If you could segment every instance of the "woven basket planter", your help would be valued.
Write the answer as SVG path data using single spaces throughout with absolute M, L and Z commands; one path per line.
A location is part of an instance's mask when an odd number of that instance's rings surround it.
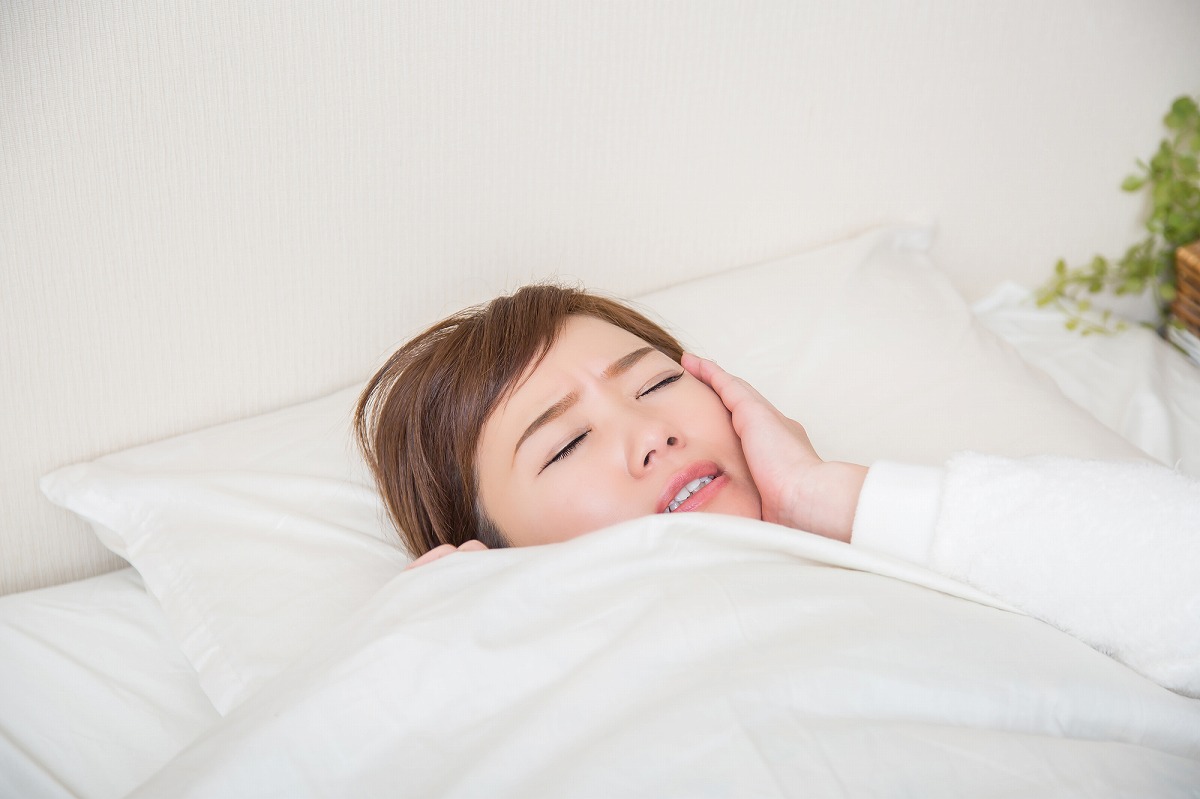
M 1200 240 L 1176 250 L 1177 295 L 1171 306 L 1172 314 L 1195 336 L 1200 337 Z

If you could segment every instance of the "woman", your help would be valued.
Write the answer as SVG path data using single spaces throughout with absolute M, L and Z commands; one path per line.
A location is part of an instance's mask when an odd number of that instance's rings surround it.
M 356 410 L 355 427 L 390 514 L 420 566 L 458 550 L 553 543 L 647 514 L 704 511 L 757 518 L 901 557 L 963 580 L 1077 636 L 1176 691 L 1200 694 L 1200 486 L 1155 464 L 1090 463 L 1066 459 L 1014 460 L 967 454 L 954 459 L 944 470 L 884 463 L 865 466 L 820 460 L 801 425 L 786 417 L 745 382 L 688 353 L 662 328 L 622 303 L 574 289 L 539 284 L 443 320 L 402 347 L 369 382 Z M 1154 496 L 1153 514 L 1127 501 L 1130 491 Z
M 402 347 L 371 380 L 359 401 L 355 425 L 387 507 L 410 550 L 424 563 L 462 547 L 550 544 L 645 514 L 701 510 L 759 518 L 846 541 L 865 467 L 819 460 L 801 426 L 781 415 L 749 386 L 706 361 L 684 354 L 678 340 L 641 314 L 614 300 L 559 286 L 536 285 L 441 321 Z M 680 494 L 695 479 L 704 482 L 686 496 Z

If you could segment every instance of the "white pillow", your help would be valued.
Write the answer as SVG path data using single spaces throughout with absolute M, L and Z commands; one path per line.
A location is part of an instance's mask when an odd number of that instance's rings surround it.
M 54 471 L 43 478 L 40 486 L 50 499 L 89 519 L 103 543 L 138 569 L 149 591 L 159 600 L 175 638 L 198 673 L 202 688 L 222 715 L 241 702 L 368 599 L 408 561 L 389 527 L 373 484 L 350 439 L 350 420 L 357 387 L 294 407 L 146 445 Z
M 324 399 L 115 454 L 55 471 L 41 480 L 46 496 L 90 520 L 107 547 L 132 562 L 159 601 L 184 652 L 199 672 L 202 686 L 222 714 L 241 702 L 362 604 L 406 562 L 350 439 L 349 421 L 358 386 Z M 1137 457 L 1140 453 L 1065 398 L 1048 379 L 1025 366 L 1013 351 L 973 321 L 969 308 L 925 256 L 928 230 L 886 229 L 782 260 L 704 278 L 642 297 L 640 302 L 671 322 L 684 339 L 756 385 L 783 410 L 803 422 L 822 456 L 868 463 L 880 458 L 937 464 L 952 452 L 967 448 L 1012 455 L 1036 452 L 1099 457 Z
M 1149 329 L 1135 324 L 1112 335 L 1082 335 L 1065 327 L 1066 315 L 1055 307 L 1037 307 L 1032 291 L 1014 283 L 1004 283 L 972 307 L 983 325 L 1013 346 L 1026 361 L 1050 374 L 1065 395 L 1093 414 L 1098 420 L 1165 464 L 1200 479 L 1200 367 Z
M 967 449 L 1001 455 L 1049 454 L 1104 458 L 1138 458 L 1146 455 L 1098 422 L 1063 395 L 1048 377 L 1027 365 L 1016 352 L 977 323 L 970 308 L 926 254 L 933 234 L 928 228 L 898 227 L 873 231 L 820 250 L 704 278 L 641 297 L 637 301 L 667 321 L 686 344 L 748 381 L 785 413 L 803 423 L 821 457 L 866 464 L 882 459 L 938 465 L 955 452 Z

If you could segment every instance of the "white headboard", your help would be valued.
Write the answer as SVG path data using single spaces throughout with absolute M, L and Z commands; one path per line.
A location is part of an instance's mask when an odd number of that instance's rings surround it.
M 1037 283 L 1059 255 L 1078 260 L 1125 246 L 1135 237 L 1140 202 L 1116 190 L 1135 158 L 1154 147 L 1168 101 L 1200 82 L 1200 5 L 1188 0 L 1024 0 L 988 5 L 948 0 L 729 2 L 543 0 L 539 2 L 247 3 L 236 0 L 140 3 L 7 0 L 0 8 L 0 411 L 0 592 L 31 588 L 103 571 L 116 565 L 83 524 L 40 497 L 35 480 L 54 467 L 123 447 L 306 399 L 364 378 L 390 348 L 431 318 L 529 279 L 560 273 L 626 295 L 827 241 L 881 221 L 937 219 L 942 233 L 935 254 L 970 298 L 1006 277 Z

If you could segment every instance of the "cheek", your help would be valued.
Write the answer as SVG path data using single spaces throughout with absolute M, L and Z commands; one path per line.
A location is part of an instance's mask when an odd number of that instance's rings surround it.
M 653 511 L 641 507 L 637 498 L 631 494 L 631 486 L 611 470 L 598 467 L 579 453 L 571 457 L 577 462 L 557 464 L 550 469 L 561 469 L 557 474 L 529 483 L 511 495 L 505 508 L 507 512 L 503 519 L 496 518 L 512 544 L 519 546 L 550 543 L 564 541 Z
M 534 501 L 537 510 L 527 515 L 530 524 L 539 526 L 547 540 L 560 541 L 572 538 L 641 514 L 633 507 L 634 498 L 630 496 L 630 486 L 622 483 L 608 470 L 590 467 L 582 460 L 572 465 L 570 474 L 564 470 L 561 480 L 547 481 L 545 488 Z
M 733 442 L 740 442 L 733 428 L 731 414 L 717 395 L 710 388 L 694 380 L 694 387 L 690 386 L 684 410 L 685 418 L 689 418 L 693 421 L 695 432 L 716 441 Z

